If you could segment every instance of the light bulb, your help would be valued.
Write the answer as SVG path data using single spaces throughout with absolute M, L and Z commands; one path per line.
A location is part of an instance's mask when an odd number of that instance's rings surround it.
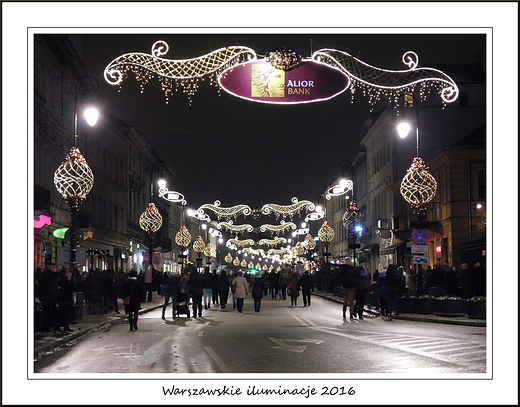
M 401 139 L 402 138 L 406 138 L 409 132 L 411 127 L 408 123 L 402 122 L 397 126 L 398 133 Z
M 99 116 L 99 112 L 94 108 L 89 108 L 85 110 L 84 115 L 87 122 L 90 126 L 94 126 L 97 122 Z

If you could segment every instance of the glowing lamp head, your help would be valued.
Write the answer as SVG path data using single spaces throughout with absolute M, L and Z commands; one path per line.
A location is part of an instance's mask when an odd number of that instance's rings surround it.
M 157 181 L 158 187 L 162 189 L 166 187 L 166 181 L 164 179 L 160 179 Z
M 84 113 L 85 119 L 90 126 L 94 126 L 97 122 L 99 115 L 99 114 L 98 110 L 92 107 L 91 107 L 87 109 L 86 109 Z
M 360 232 L 364 229 L 363 228 L 361 225 L 358 224 L 354 226 L 354 228 L 355 232 L 359 233 Z
M 409 123 L 403 122 L 402 122 L 398 124 L 397 129 L 398 133 L 400 138 L 406 138 L 409 133 L 411 127 Z

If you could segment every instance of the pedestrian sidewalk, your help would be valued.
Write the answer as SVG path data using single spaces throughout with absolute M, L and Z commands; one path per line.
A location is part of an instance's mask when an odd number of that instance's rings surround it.
M 127 317 L 124 311 L 124 307 L 121 307 L 121 313 L 110 312 L 106 314 L 93 314 L 87 311 L 85 306 L 82 320 L 75 324 L 71 324 L 72 332 L 35 332 L 34 337 L 34 362 L 60 349 L 73 345 L 75 340 L 81 336 L 91 332 L 102 332 L 108 330 L 112 324 L 122 321 L 126 322 Z M 431 314 L 409 314 L 401 313 L 393 319 L 409 320 L 436 323 L 454 324 L 461 325 L 486 327 L 486 320 L 481 320 L 471 319 L 467 317 L 444 317 Z M 164 297 L 154 293 L 151 302 L 142 302 L 141 314 L 163 307 Z M 343 299 L 333 294 L 315 290 L 311 294 L 342 305 Z M 375 316 L 379 316 L 379 312 L 366 306 L 365 311 Z M 338 308 L 338 315 L 341 315 L 341 310 Z
M 90 332 L 102 332 L 108 330 L 112 324 L 122 321 L 127 321 L 127 316 L 124 311 L 124 306 L 120 306 L 120 314 L 111 311 L 106 314 L 102 313 L 94 314 L 88 311 L 85 304 L 84 309 L 83 318 L 77 323 L 69 325 L 73 332 L 56 332 L 52 331 L 46 332 L 34 332 L 34 362 L 45 356 L 65 347 L 72 345 L 77 338 Z M 140 314 L 162 307 L 164 303 L 164 297 L 154 293 L 151 302 L 141 302 L 142 309 Z
M 439 323 L 460 325 L 484 327 L 486 326 L 486 319 L 471 319 L 466 316 L 458 317 L 447 317 L 430 314 L 400 313 L 392 318 L 397 319 L 424 322 Z M 333 302 L 343 303 L 343 298 L 332 293 L 327 293 L 323 291 L 315 291 L 312 294 Z M 378 316 L 381 314 L 372 307 L 365 307 L 365 312 Z

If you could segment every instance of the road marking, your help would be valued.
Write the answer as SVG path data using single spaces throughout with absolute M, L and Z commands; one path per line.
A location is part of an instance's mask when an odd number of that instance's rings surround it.
M 312 339 L 281 339 L 270 337 L 267 338 L 281 346 L 273 347 L 275 349 L 280 349 L 284 350 L 298 353 L 302 353 L 306 349 L 308 345 L 291 345 L 287 342 L 306 343 L 320 344 L 324 341 Z
M 212 348 L 213 347 L 205 347 L 205 349 L 218 366 L 220 369 L 222 373 L 232 373 L 232 372 L 221 358 L 216 354 Z

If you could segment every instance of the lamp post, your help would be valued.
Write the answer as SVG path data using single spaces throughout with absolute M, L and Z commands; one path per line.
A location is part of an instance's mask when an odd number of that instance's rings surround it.
M 94 176 L 87 162 L 76 145 L 78 136 L 78 104 L 79 96 L 96 92 L 99 86 L 97 80 L 91 76 L 84 76 L 77 81 L 73 91 L 74 101 L 74 146 L 54 173 L 54 183 L 57 190 L 67 202 L 71 216 L 71 228 L 68 234 L 68 238 L 70 246 L 70 256 L 69 267 L 77 267 L 77 255 L 78 247 L 82 239 L 82 234 L 81 230 L 77 228 L 77 213 L 81 205 L 92 188 L 94 181 Z M 96 124 L 98 115 L 94 108 L 90 107 L 84 111 L 87 123 L 92 126 Z
M 417 99 L 411 94 L 405 94 L 403 106 L 406 109 L 411 109 L 415 111 L 416 119 L 415 128 L 416 126 L 416 156 L 401 183 L 400 190 L 402 196 L 408 202 L 412 209 L 414 214 L 417 214 L 420 220 L 425 218 L 426 208 L 435 195 L 437 188 L 437 182 L 433 176 L 429 173 L 428 168 L 419 154 L 419 114 L 420 110 L 424 110 L 427 106 L 419 107 Z M 408 123 L 402 122 L 398 124 L 398 133 L 402 139 L 408 135 L 411 126 Z
M 323 225 L 321 227 L 318 231 L 318 236 L 320 240 L 324 243 L 325 247 L 325 251 L 322 255 L 325 257 L 325 261 L 327 269 L 327 293 L 332 292 L 330 285 L 330 265 L 328 259 L 331 255 L 328 251 L 329 245 L 334 238 L 335 234 L 334 230 L 328 225 L 328 221 L 324 221 Z

